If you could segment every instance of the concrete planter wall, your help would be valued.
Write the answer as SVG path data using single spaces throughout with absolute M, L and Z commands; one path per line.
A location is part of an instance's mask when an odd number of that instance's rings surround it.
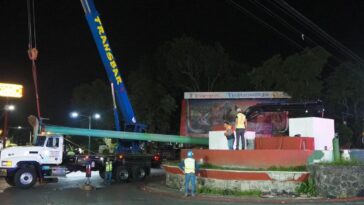
M 259 190 L 265 193 L 294 193 L 297 187 L 308 178 L 309 172 L 291 172 L 269 171 L 244 171 L 226 170 L 204 169 L 199 172 L 201 176 L 197 178 L 197 187 L 203 187 L 213 189 L 241 191 L 246 191 Z M 164 166 L 166 173 L 166 185 L 171 188 L 182 190 L 184 189 L 184 176 L 180 170 L 175 166 Z
M 320 196 L 332 198 L 344 198 L 349 197 L 364 196 L 364 165 L 347 166 L 343 166 L 323 165 L 316 164 L 309 167 L 312 176 L 316 184 L 316 188 L 317 192 Z

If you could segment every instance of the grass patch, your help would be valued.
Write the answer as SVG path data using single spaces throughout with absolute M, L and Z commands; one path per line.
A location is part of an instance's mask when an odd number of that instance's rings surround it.
M 198 193 L 205 194 L 217 195 L 230 196 L 250 196 L 259 197 L 262 193 L 262 192 L 258 190 L 242 191 L 227 189 L 222 190 L 220 189 L 213 189 L 206 187 L 202 187 L 202 188 L 197 189 Z
M 363 165 L 363 163 L 359 161 L 355 160 L 336 160 L 338 161 L 328 162 L 323 162 L 318 164 L 323 165 L 341 166 L 348 166 Z
M 199 167 L 202 169 L 210 169 L 227 170 L 246 171 L 289 171 L 293 172 L 300 171 L 307 171 L 307 167 L 305 166 L 287 167 L 277 167 L 273 166 L 266 169 L 261 168 L 261 169 L 246 168 L 234 167 L 230 167 L 220 166 L 209 164 L 203 164 Z M 172 166 L 178 166 L 180 162 L 178 161 L 166 161 L 164 164 Z
M 296 172 L 303 171 L 307 171 L 307 167 L 305 166 L 288 167 L 274 167 L 274 166 L 269 168 L 266 170 L 271 171 L 287 171 Z
M 299 194 L 307 194 L 309 196 L 317 196 L 317 194 L 315 186 L 315 180 L 313 178 L 309 177 L 308 180 L 302 183 L 301 184 L 298 188 L 297 186 L 296 192 Z

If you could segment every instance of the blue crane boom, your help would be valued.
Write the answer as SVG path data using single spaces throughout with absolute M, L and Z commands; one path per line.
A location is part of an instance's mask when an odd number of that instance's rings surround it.
M 136 118 L 130 102 L 127 93 L 125 86 L 120 74 L 119 69 L 112 51 L 98 12 L 97 11 L 93 0 L 81 0 L 82 5 L 84 10 L 87 21 L 93 37 L 96 44 L 109 80 L 112 85 L 112 89 L 115 89 L 116 92 L 114 92 L 118 106 L 121 111 L 124 120 L 126 124 L 136 125 Z M 117 109 L 114 104 L 114 115 L 116 130 L 120 130 L 120 123 L 118 117 Z

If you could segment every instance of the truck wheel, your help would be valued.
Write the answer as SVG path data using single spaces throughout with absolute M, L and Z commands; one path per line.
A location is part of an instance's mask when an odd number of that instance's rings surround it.
M 127 168 L 120 166 L 119 166 L 116 171 L 116 176 L 115 178 L 117 182 L 126 182 L 128 181 L 130 176 L 129 171 Z
M 137 167 L 133 169 L 133 179 L 136 181 L 140 181 L 144 179 L 146 177 L 147 173 L 143 167 Z
M 21 188 L 26 189 L 32 187 L 36 182 L 37 177 L 36 174 L 35 170 L 33 168 L 23 167 L 17 171 L 14 178 L 15 186 Z
M 5 177 L 5 181 L 6 181 L 8 185 L 13 186 L 15 186 L 14 177 L 15 176 L 7 176 L 9 177 Z

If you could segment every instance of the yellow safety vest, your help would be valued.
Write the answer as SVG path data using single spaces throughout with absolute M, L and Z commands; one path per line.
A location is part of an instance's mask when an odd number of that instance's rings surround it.
M 195 159 L 190 158 L 186 158 L 184 161 L 184 167 L 185 165 L 184 169 L 185 173 L 195 173 Z
M 245 128 L 245 124 L 246 118 L 244 114 L 240 113 L 237 114 L 236 123 L 236 128 L 244 129 Z
M 107 172 L 111 172 L 112 170 L 112 162 L 111 161 L 107 161 L 106 164 L 105 171 Z

